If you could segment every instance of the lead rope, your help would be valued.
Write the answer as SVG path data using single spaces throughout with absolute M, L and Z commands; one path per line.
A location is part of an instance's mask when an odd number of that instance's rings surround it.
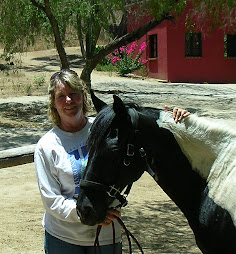
M 99 225 L 97 227 L 96 233 L 96 237 L 94 243 L 94 252 L 95 254 L 98 252 L 96 250 L 98 249 L 99 254 L 102 254 L 101 251 L 98 238 L 102 227 L 103 226 Z
M 126 234 L 127 239 L 129 244 L 129 254 L 132 254 L 132 246 L 130 237 L 131 237 L 138 247 L 141 253 L 144 254 L 144 253 L 141 246 L 138 241 L 134 236 L 126 227 L 123 221 L 118 217 L 114 215 L 116 218 L 118 222 L 124 230 Z M 96 233 L 96 236 L 94 244 L 94 253 L 96 254 L 98 249 L 99 254 L 102 254 L 101 251 L 98 238 L 102 227 L 101 225 L 98 225 Z M 115 230 L 114 223 L 112 220 L 113 236 L 113 254 L 116 254 L 115 249 Z

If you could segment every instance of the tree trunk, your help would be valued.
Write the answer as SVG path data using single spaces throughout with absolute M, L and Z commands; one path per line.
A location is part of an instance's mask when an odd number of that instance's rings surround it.
M 82 71 L 80 77 L 86 84 L 90 90 L 91 87 L 91 74 L 93 70 L 96 67 L 92 68 L 91 67 L 91 61 L 88 61 L 87 59 L 85 66 Z
M 67 59 L 66 53 L 64 47 L 60 33 L 59 27 L 56 19 L 51 11 L 50 6 L 50 1 L 48 0 L 44 0 L 44 2 L 45 6 L 44 6 L 40 3 L 34 0 L 30 0 L 32 4 L 44 12 L 48 18 L 52 28 L 55 40 L 56 47 L 60 58 L 61 64 L 61 68 L 64 69 L 69 69 L 69 63 Z
M 91 74 L 94 69 L 99 62 L 100 60 L 95 63 L 95 66 L 93 62 L 94 60 L 94 54 L 99 36 L 101 31 L 101 26 L 98 24 L 96 22 L 92 16 L 91 18 L 91 23 L 87 26 L 86 37 L 86 59 L 85 66 L 82 71 L 80 78 L 84 81 L 89 88 L 91 88 Z M 96 11 L 99 11 L 97 8 Z
M 122 18 L 119 25 L 116 25 L 115 20 L 114 23 L 110 25 L 108 31 L 112 34 L 113 38 L 119 38 L 126 34 L 127 34 L 127 11 L 125 11 L 122 16 Z M 114 13 L 110 14 L 113 16 L 112 14 Z
M 66 54 L 60 33 L 59 27 L 57 21 L 52 13 L 50 8 L 50 4 L 49 0 L 44 0 L 45 6 L 45 13 L 47 16 L 49 20 L 52 27 L 55 39 L 55 42 L 56 46 L 61 62 L 61 68 L 64 69 L 69 69 L 69 62 L 68 62 Z
M 77 35 L 80 45 L 82 56 L 85 61 L 86 57 L 86 53 L 84 45 L 84 39 L 83 34 L 81 29 L 82 29 L 81 21 L 81 17 L 78 15 L 76 15 L 77 27 Z

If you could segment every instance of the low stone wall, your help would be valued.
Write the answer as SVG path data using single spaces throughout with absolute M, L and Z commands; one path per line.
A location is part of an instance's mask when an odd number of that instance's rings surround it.
M 34 161 L 34 152 L 36 145 L 34 144 L 32 145 L 30 145 L 17 148 L 9 149 L 1 151 L 0 152 L 0 168 L 4 168 L 14 166 L 23 164 L 30 163 Z

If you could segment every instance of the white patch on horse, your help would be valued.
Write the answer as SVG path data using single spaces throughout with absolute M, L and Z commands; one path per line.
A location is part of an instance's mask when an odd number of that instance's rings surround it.
M 189 160 L 194 170 L 199 173 L 200 176 L 206 180 L 209 190 L 209 197 L 213 199 L 217 204 L 224 208 L 230 213 L 236 227 L 236 224 L 236 164 L 236 132 L 222 122 L 216 121 L 213 119 L 206 119 L 192 114 L 181 122 L 176 124 L 174 121 L 171 112 L 162 111 L 160 115 L 160 119 L 157 121 L 158 125 L 171 131 L 174 135 L 183 152 Z

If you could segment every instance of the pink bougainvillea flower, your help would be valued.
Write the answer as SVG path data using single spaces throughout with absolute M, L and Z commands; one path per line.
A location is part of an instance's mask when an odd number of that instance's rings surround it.
M 121 61 L 121 59 L 119 57 L 115 56 L 114 56 L 112 60 L 112 63 L 116 63 L 117 61 Z
M 127 54 L 131 54 L 135 48 L 137 44 L 135 43 L 137 42 L 133 42 L 130 47 L 131 48 L 127 49 L 126 53 L 127 51 Z
M 147 43 L 143 42 L 140 47 L 139 49 L 139 53 L 145 50 L 146 48 L 146 44 Z
M 119 53 L 118 49 L 115 49 L 113 53 L 115 54 L 113 55 L 118 55 Z
M 120 52 L 121 53 L 125 51 L 125 47 L 123 46 L 119 48 Z
M 142 62 L 144 64 L 145 64 L 149 61 L 146 59 L 142 59 L 141 63 Z
M 126 53 L 129 54 L 133 53 L 132 52 L 132 50 L 131 49 L 127 49 Z
M 110 52 L 110 55 L 109 53 L 107 57 L 110 61 L 113 57 L 113 56 Z

